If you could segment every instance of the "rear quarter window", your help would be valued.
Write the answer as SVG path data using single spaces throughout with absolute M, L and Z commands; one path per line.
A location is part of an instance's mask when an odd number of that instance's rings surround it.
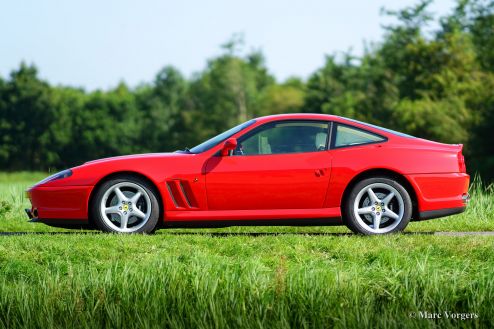
M 381 142 L 386 141 L 386 138 L 382 136 L 376 134 L 362 129 L 338 123 L 336 126 L 333 147 L 338 148 L 358 145 L 362 145 Z

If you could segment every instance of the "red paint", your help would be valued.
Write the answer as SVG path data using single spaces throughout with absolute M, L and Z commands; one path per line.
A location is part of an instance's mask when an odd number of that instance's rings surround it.
M 223 147 L 221 151 L 221 155 L 224 156 L 226 156 L 230 154 L 228 153 L 236 149 L 237 145 L 237 140 L 234 138 L 229 138 L 224 142 Z
M 316 209 L 266 209 L 244 210 L 216 211 L 218 210 L 193 212 L 189 211 L 169 211 L 167 218 L 170 220 L 178 221 L 199 220 L 252 220 L 287 219 L 318 218 L 336 218 L 341 216 L 340 208 L 320 208 Z
M 59 218 L 76 219 L 87 218 L 87 206 L 90 194 L 93 187 L 91 186 L 79 186 L 49 187 L 39 186 L 30 190 L 29 197 L 33 206 L 37 208 L 39 218 Z
M 249 156 L 214 157 L 209 159 L 206 166 L 206 185 L 209 210 L 244 210 L 267 209 L 315 209 L 323 207 L 330 176 L 331 155 L 327 152 L 313 152 L 304 154 L 263 155 Z M 275 156 L 277 161 L 272 161 Z
M 344 191 L 356 176 L 370 170 L 388 170 L 400 175 L 409 182 L 417 199 L 419 212 L 437 209 L 463 207 L 462 194 L 467 193 L 469 181 L 462 153 L 462 145 L 448 145 L 416 138 L 404 137 L 339 117 L 319 114 L 288 114 L 258 118 L 254 124 L 232 136 L 225 147 L 225 141 L 205 152 L 198 154 L 162 153 L 124 156 L 92 161 L 74 168 L 72 176 L 35 186 L 28 191 L 33 207 L 37 209 L 40 219 L 87 219 L 90 196 L 98 182 L 110 175 L 122 172 L 132 172 L 146 177 L 157 187 L 164 205 L 164 221 L 206 220 L 273 219 L 339 217 Z M 338 122 L 376 133 L 387 138 L 385 142 L 305 153 L 239 156 L 220 156 L 221 152 L 234 149 L 235 139 L 264 124 L 280 120 L 316 120 Z
M 419 205 L 421 211 L 435 210 L 443 208 L 454 208 L 464 206 L 462 199 L 462 195 L 468 191 L 469 177 L 466 173 L 438 173 L 436 174 L 414 174 L 406 176 L 419 196 Z

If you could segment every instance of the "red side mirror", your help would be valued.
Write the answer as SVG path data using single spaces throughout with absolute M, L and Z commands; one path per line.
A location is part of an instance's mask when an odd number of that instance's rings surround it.
M 232 151 L 236 149 L 237 147 L 237 140 L 234 138 L 230 138 L 226 140 L 221 151 L 221 155 L 223 156 L 227 156 L 231 153 L 229 152 Z

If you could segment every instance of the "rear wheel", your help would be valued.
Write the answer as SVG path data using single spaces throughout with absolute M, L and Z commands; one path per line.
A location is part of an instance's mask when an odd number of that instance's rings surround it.
M 99 188 L 92 202 L 91 209 L 91 214 L 95 224 L 99 229 L 105 232 L 126 233 L 151 233 L 155 230 L 159 217 L 159 204 L 154 190 L 147 181 L 137 177 L 126 175 L 106 181 Z
M 346 201 L 344 209 L 344 215 L 347 226 L 354 232 L 367 235 L 393 233 L 401 231 L 408 225 L 412 214 L 412 202 L 409 194 L 403 186 L 396 181 L 389 178 L 381 177 L 375 177 L 362 180 L 354 186 Z

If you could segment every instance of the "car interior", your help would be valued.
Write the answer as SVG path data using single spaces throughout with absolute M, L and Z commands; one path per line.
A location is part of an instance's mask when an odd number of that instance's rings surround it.
M 233 155 L 257 155 L 280 154 L 290 153 L 313 152 L 325 150 L 328 137 L 328 133 L 327 124 L 323 123 L 282 123 L 265 128 L 239 141 L 239 145 Z

